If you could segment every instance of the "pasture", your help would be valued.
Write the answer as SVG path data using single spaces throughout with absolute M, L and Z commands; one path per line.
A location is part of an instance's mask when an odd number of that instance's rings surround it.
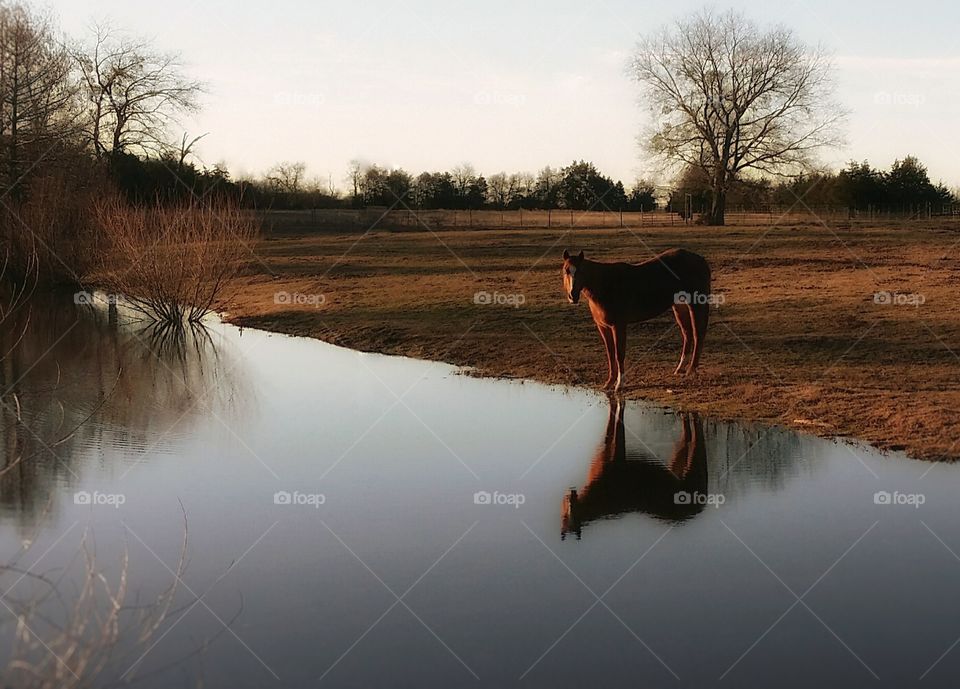
M 589 259 L 639 262 L 673 246 L 698 252 L 711 262 L 716 299 L 700 370 L 693 378 L 674 377 L 681 337 L 670 313 L 628 329 L 626 395 L 723 418 L 772 422 L 827 436 L 844 435 L 933 460 L 960 457 L 960 306 L 956 295 L 960 269 L 960 223 L 954 218 L 881 222 L 818 221 L 814 216 L 790 225 L 744 214 L 725 227 L 685 225 L 663 215 L 659 223 L 625 227 L 541 227 L 437 230 L 421 225 L 400 230 L 375 228 L 368 232 L 324 230 L 269 235 L 255 245 L 243 275 L 233 283 L 231 322 L 320 339 L 353 348 L 467 365 L 475 375 L 531 379 L 547 383 L 599 386 L 607 376 L 603 346 L 585 305 L 570 306 L 561 291 L 560 259 L 563 249 L 584 249 Z

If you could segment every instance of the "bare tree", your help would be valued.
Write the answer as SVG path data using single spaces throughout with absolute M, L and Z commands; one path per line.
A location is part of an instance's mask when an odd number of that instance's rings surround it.
M 465 197 L 468 192 L 470 185 L 475 182 L 477 175 L 475 168 L 469 163 L 463 163 L 453 168 L 451 172 L 453 182 L 458 194 Z
M 182 170 L 186 162 L 187 158 L 193 154 L 193 150 L 196 144 L 208 135 L 207 133 L 190 138 L 187 132 L 183 132 L 180 141 L 175 144 L 168 144 L 164 147 L 166 156 L 172 160 L 176 161 L 178 170 Z
M 88 49 L 78 49 L 73 52 L 74 59 L 80 70 L 87 111 L 87 135 L 97 156 L 114 155 L 129 151 L 153 152 L 162 151 L 168 128 L 181 113 L 196 111 L 198 97 L 202 89 L 202 84 L 186 77 L 176 55 L 156 52 L 149 43 L 132 40 L 116 33 L 108 27 L 96 27 L 93 45 Z
M 352 159 L 349 164 L 347 181 L 352 187 L 352 198 L 356 201 L 360 195 L 360 189 L 364 173 L 365 165 L 363 162 L 357 159 Z
M 535 186 L 535 179 L 530 173 L 524 172 L 520 172 L 510 175 L 509 180 L 509 202 L 522 201 L 533 194 Z
M 24 173 L 58 142 L 76 134 L 77 109 L 75 84 L 71 76 L 71 64 L 68 54 L 57 38 L 52 20 L 48 15 L 35 13 L 24 5 L 0 3 L 0 139 L 3 143 L 2 157 L 5 164 L 3 173 L 8 185 L 15 185 Z
M 487 193 L 489 201 L 494 204 L 497 208 L 504 208 L 510 199 L 510 184 L 508 175 L 504 172 L 500 172 L 490 176 L 487 181 Z
M 708 224 L 723 225 L 727 190 L 734 179 L 746 173 L 794 175 L 808 168 L 816 150 L 840 143 L 839 129 L 845 114 L 833 98 L 832 63 L 821 49 L 809 49 L 787 28 L 762 29 L 741 14 L 732 11 L 719 15 L 705 10 L 641 40 L 631 62 L 632 75 L 641 84 L 655 123 L 649 139 L 649 150 L 673 163 L 699 167 L 711 179 L 712 205 L 705 220 Z
M 291 162 L 285 161 L 277 164 L 268 170 L 265 179 L 270 186 L 279 191 L 291 193 L 295 193 L 301 191 L 304 176 L 306 169 L 306 165 L 303 161 Z

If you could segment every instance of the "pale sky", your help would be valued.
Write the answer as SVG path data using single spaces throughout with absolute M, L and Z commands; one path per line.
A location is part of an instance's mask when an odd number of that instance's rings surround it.
M 224 162 L 234 174 L 259 174 L 279 160 L 303 160 L 310 174 L 344 187 L 347 165 L 353 157 L 418 173 L 471 162 L 480 173 L 534 171 L 547 164 L 558 167 L 580 158 L 593 161 L 604 173 L 627 182 L 652 169 L 636 140 L 648 117 L 624 65 L 638 35 L 705 6 L 702 1 L 644 2 L 625 0 L 485 0 L 481 2 L 438 2 L 425 0 L 326 2 L 195 0 L 132 2 L 128 0 L 57 0 L 50 5 L 68 35 L 82 36 L 94 20 L 105 20 L 133 34 L 152 39 L 159 49 L 180 52 L 190 74 L 207 83 L 202 112 L 185 125 L 191 134 L 210 132 L 197 149 L 203 163 Z M 851 110 L 846 147 L 824 156 L 828 164 L 866 158 L 881 168 L 910 153 L 928 165 L 932 179 L 960 186 L 960 148 L 955 139 L 960 117 L 960 5 L 952 1 L 751 0 L 712 7 L 740 9 L 761 23 L 784 23 L 810 44 L 821 43 L 835 55 L 839 99 Z

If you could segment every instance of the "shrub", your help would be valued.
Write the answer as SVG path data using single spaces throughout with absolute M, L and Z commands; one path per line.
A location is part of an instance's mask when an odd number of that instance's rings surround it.
M 166 206 L 158 202 L 151 205 L 131 206 L 116 195 L 97 202 L 95 214 L 98 233 L 99 255 L 103 265 L 96 281 L 110 292 L 123 295 L 135 309 L 151 320 L 173 324 L 196 323 L 212 309 L 223 306 L 225 290 L 230 279 L 236 275 L 251 242 L 258 235 L 258 224 L 253 214 L 231 201 L 219 199 L 201 201 L 194 199 L 172 206 Z

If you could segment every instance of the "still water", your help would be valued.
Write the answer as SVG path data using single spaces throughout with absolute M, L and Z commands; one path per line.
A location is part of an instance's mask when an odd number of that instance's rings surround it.
M 960 499 L 960 469 L 768 428 L 719 423 L 638 403 L 620 404 L 592 391 L 472 378 L 447 365 L 354 352 L 319 342 L 214 324 L 179 341 L 66 299 L 35 305 L 17 327 L 6 323 L 3 336 L 0 503 L 0 638 L 6 686 L 30 686 L 30 671 L 57 679 L 48 686 L 245 687 L 552 687 L 953 686 L 960 667 Z

